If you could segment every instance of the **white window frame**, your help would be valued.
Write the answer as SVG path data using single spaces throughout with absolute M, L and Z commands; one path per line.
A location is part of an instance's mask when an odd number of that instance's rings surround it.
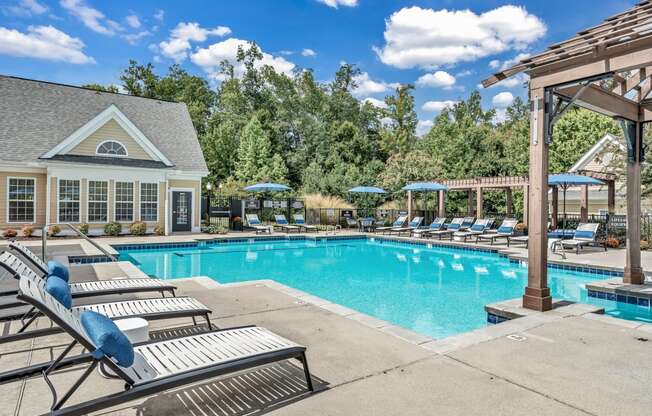
M 115 180 L 113 188 L 113 199 L 114 203 L 113 216 L 113 221 L 124 223 L 132 223 L 136 221 L 135 202 L 135 196 L 136 190 L 134 181 Z M 126 221 L 122 220 L 118 221 L 116 218 L 117 210 L 117 203 L 126 203 L 129 201 L 118 201 L 117 198 L 118 193 L 117 192 L 117 183 L 132 183 L 132 197 L 131 201 L 132 207 L 132 217 L 131 221 Z
M 81 202 L 82 196 L 81 197 L 82 186 L 81 179 L 77 179 L 59 178 L 57 181 L 57 199 L 56 203 L 57 209 L 57 223 L 81 223 L 81 206 L 82 200 Z M 79 198 L 78 202 L 79 206 L 79 214 L 78 221 L 61 221 L 60 214 L 60 203 L 62 202 L 60 199 L 60 193 L 61 181 L 77 181 L 79 184 Z
M 159 183 L 157 182 L 140 182 L 139 193 L 139 211 L 138 216 L 141 221 L 149 222 L 154 223 L 158 223 L 159 219 L 160 200 Z M 144 203 L 147 204 L 156 204 L 156 220 L 142 220 L 142 208 Z M 156 202 L 143 201 L 143 185 L 154 185 L 156 188 Z
M 101 180 L 89 179 L 85 182 L 87 182 L 86 196 L 87 200 L 86 219 L 88 223 L 93 224 L 105 224 L 109 222 L 109 212 L 110 188 L 110 184 L 108 180 Z M 106 199 L 105 203 L 107 212 L 106 221 L 90 221 L 90 203 L 92 202 L 97 203 L 102 201 L 90 201 L 90 182 L 101 182 L 105 183 L 107 188 L 106 195 Z
M 6 186 L 6 220 L 7 224 L 36 224 L 37 195 L 37 181 L 36 177 L 26 176 L 8 176 Z M 10 215 L 9 207 L 10 201 L 9 195 L 10 187 L 10 179 L 28 179 L 33 180 L 34 184 L 33 214 L 33 218 L 31 222 L 19 221 L 9 221 Z
M 95 153 L 97 156 L 110 157 L 124 158 L 129 156 L 128 148 L 123 143 L 118 140 L 114 139 L 108 139 L 99 143 L 96 148 Z M 125 151 L 125 155 L 99 153 L 99 148 L 103 145 L 109 142 L 114 142 L 118 144 L 123 147 Z

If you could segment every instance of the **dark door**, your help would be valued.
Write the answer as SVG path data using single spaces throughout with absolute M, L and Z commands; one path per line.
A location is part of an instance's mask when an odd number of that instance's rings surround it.
M 191 231 L 192 223 L 191 225 L 192 201 L 192 193 L 185 191 L 172 191 L 172 232 L 181 231 Z

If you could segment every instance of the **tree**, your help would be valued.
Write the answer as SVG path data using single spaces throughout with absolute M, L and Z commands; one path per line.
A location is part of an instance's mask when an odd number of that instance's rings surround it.
M 243 129 L 238 149 L 238 160 L 235 167 L 235 176 L 240 180 L 244 182 L 257 182 L 263 180 L 269 173 L 269 168 L 271 165 L 271 148 L 269 139 L 260 122 L 255 115 Z
M 110 85 L 104 86 L 99 84 L 93 83 L 89 84 L 85 84 L 80 87 L 98 91 L 103 92 L 115 93 L 119 93 L 119 89 L 118 87 L 114 85 Z
M 412 85 L 406 84 L 396 88 L 394 95 L 388 96 L 384 99 L 387 107 L 385 115 L 389 120 L 388 124 L 382 135 L 382 144 L 383 148 L 389 155 L 407 152 L 413 145 L 416 140 L 416 136 L 417 116 L 414 107 L 414 98 L 410 92 L 415 88 Z

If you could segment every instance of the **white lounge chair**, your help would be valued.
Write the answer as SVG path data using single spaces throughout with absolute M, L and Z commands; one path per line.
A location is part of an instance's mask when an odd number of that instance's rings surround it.
M 245 214 L 247 222 L 247 226 L 254 229 L 256 232 L 256 234 L 263 233 L 267 233 L 271 234 L 273 230 L 273 226 L 267 226 L 263 225 L 259 218 L 257 214 Z
M 290 225 L 288 221 L 285 216 L 281 214 L 282 215 L 275 215 L 275 220 L 276 224 L 275 225 L 280 228 L 284 231 L 289 233 L 290 232 L 300 232 L 301 228 L 295 225 Z
M 303 215 L 301 214 L 294 214 L 293 217 L 294 220 L 296 225 L 298 226 L 306 232 L 317 232 L 318 228 L 316 226 L 307 224 Z
M 407 220 L 407 216 L 405 215 L 401 215 L 396 219 L 392 225 L 393 226 L 384 226 L 378 227 L 376 228 L 376 232 L 383 232 L 389 230 L 393 228 L 398 228 L 403 227 Z
M 444 226 L 446 219 L 445 217 L 437 217 L 428 227 L 424 228 L 419 228 L 411 231 L 413 237 L 419 238 L 426 237 L 432 233 L 441 230 Z
M 468 229 L 464 231 L 458 231 L 452 234 L 454 238 L 461 238 L 465 243 L 467 238 L 471 238 L 484 233 L 489 223 L 489 219 L 479 219 Z
M 518 221 L 515 219 L 505 219 L 497 230 L 496 232 L 480 234 L 476 236 L 476 242 L 485 241 L 490 241 L 491 245 L 492 245 L 498 240 L 503 238 L 507 240 L 510 236 L 511 238 L 514 234 L 514 229 Z
M 472 227 L 474 223 L 475 219 L 475 217 L 465 217 L 460 225 L 459 230 L 459 231 L 463 231 L 468 229 Z
M 597 234 L 600 224 L 596 223 L 582 223 L 578 225 L 572 239 L 562 239 L 554 242 L 551 248 L 554 253 L 557 248 L 561 247 L 562 251 L 567 247 L 575 248 L 576 254 L 579 254 L 580 249 L 586 246 L 599 246 L 600 244 L 597 240 Z M 601 244 L 606 252 L 607 248 L 606 244 Z
M 450 224 L 445 225 L 446 228 L 442 230 L 436 231 L 431 232 L 430 235 L 438 237 L 440 240 L 444 237 L 449 237 L 451 240 L 454 233 L 460 230 L 461 225 L 465 219 L 462 218 L 453 218 Z
M 406 227 L 398 227 L 387 230 L 384 232 L 390 234 L 395 233 L 399 234 L 406 233 L 410 234 L 413 230 L 418 229 L 421 225 L 423 221 L 423 217 L 414 217 L 408 224 Z

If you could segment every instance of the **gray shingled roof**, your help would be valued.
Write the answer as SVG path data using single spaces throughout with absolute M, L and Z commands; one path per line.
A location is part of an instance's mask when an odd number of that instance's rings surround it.
M 0 143 L 2 147 L 0 154 L 0 161 L 23 162 L 33 162 L 69 136 L 75 131 L 113 104 L 174 164 L 173 169 L 192 171 L 207 171 L 207 167 L 193 126 L 185 104 L 175 103 L 111 93 L 103 93 L 81 88 L 4 76 L 0 76 Z

